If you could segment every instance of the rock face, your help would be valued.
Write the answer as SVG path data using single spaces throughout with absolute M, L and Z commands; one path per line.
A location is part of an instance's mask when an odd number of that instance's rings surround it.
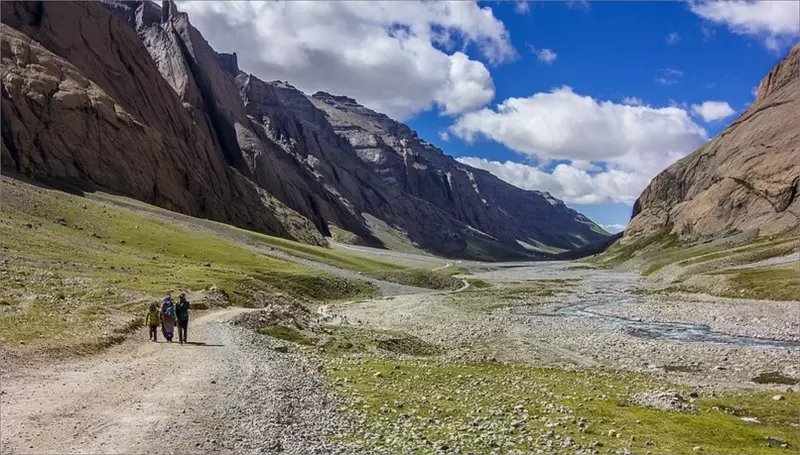
M 33 178 L 78 181 L 125 194 L 163 207 L 320 245 L 332 226 L 351 232 L 365 245 L 382 246 L 377 224 L 429 251 L 444 255 L 486 259 L 531 257 L 551 249 L 568 250 L 606 239 L 607 234 L 587 219 L 547 194 L 517 189 L 486 172 L 463 165 L 421 139 L 406 126 L 357 104 L 353 99 L 320 93 L 310 97 L 284 82 L 266 82 L 240 71 L 236 54 L 217 54 L 172 2 L 119 1 L 102 3 L 2 2 L 3 39 L 2 166 Z
M 286 207 L 231 166 L 212 139 L 188 115 L 177 95 L 160 73 L 133 29 L 110 15 L 101 3 L 32 2 L 28 3 L 2 2 L 2 164 L 5 171 L 12 170 L 33 178 L 66 180 L 101 187 L 170 209 L 312 243 L 323 243 L 324 239 L 306 219 Z
M 690 155 L 680 160 L 656 176 L 634 204 L 633 216 L 623 239 L 630 240 L 668 229 L 677 233 L 684 239 L 694 240 L 723 235 L 729 232 L 758 230 L 760 235 L 770 235 L 792 229 L 797 230 L 800 225 L 800 44 L 796 44 L 781 62 L 776 65 L 760 83 L 757 98 L 750 107 L 714 139 Z

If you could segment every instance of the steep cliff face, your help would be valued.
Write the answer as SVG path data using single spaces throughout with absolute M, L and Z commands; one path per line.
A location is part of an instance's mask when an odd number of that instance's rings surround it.
M 355 234 L 363 244 L 381 246 L 380 234 L 370 220 L 379 219 L 382 227 L 433 253 L 482 259 L 534 257 L 544 251 L 570 249 L 603 239 L 608 235 L 578 213 L 548 195 L 515 188 L 487 173 L 461 164 L 418 137 L 409 127 L 359 105 L 352 99 L 320 93 L 310 97 L 284 82 L 266 82 L 239 70 L 236 54 L 217 54 L 172 2 L 113 1 L 104 3 L 3 2 L 3 166 L 37 178 L 68 178 L 87 182 L 172 209 L 313 243 L 323 243 L 331 224 Z
M 757 230 L 764 236 L 800 227 L 800 44 L 796 44 L 789 53 L 760 83 L 757 98 L 752 105 L 718 136 L 690 155 L 680 160 L 655 177 L 637 200 L 624 240 L 636 238 L 669 229 L 690 240 L 722 235 L 729 232 Z
M 323 243 L 324 239 L 309 223 L 227 164 L 219 149 L 186 113 L 178 97 L 159 71 L 134 30 L 110 14 L 101 3 L 31 2 L 2 2 L 2 166 L 30 177 L 78 181 L 125 194 L 170 209 L 313 243 Z

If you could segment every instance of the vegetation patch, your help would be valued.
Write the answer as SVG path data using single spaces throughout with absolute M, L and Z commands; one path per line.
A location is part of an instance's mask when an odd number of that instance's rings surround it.
M 490 283 L 484 280 L 480 279 L 467 279 L 467 281 L 471 287 L 472 287 L 476 289 L 487 289 L 491 287 Z
M 392 454 L 449 452 L 482 454 L 545 451 L 572 453 L 583 449 L 610 452 L 691 454 L 698 445 L 704 453 L 760 455 L 774 453 L 775 449 L 764 446 L 765 438 L 772 437 L 787 441 L 791 448 L 800 444 L 800 437 L 793 425 L 800 399 L 797 393 L 786 393 L 781 401 L 772 400 L 770 393 L 740 392 L 690 399 L 686 391 L 673 388 L 697 409 L 698 413 L 676 412 L 642 407 L 632 400 L 640 393 L 655 390 L 670 390 L 671 385 L 643 375 L 617 373 L 599 369 L 568 371 L 507 364 L 454 364 L 425 360 L 392 361 L 375 358 L 359 359 L 333 358 L 328 363 L 327 378 L 331 390 L 341 397 L 343 412 L 359 423 L 340 438 L 343 443 Z M 752 416 L 762 421 L 756 425 L 743 421 L 739 416 Z
M 322 327 L 324 340 L 319 346 L 324 353 L 334 355 L 371 353 L 376 354 L 393 354 L 422 357 L 438 355 L 442 352 L 438 347 L 406 333 L 373 329 L 330 325 Z
M 731 270 L 713 273 L 712 275 L 721 275 L 725 277 L 728 288 L 718 294 L 725 297 L 746 298 L 786 301 L 791 300 L 799 300 L 798 291 L 800 287 L 800 272 L 796 263 L 792 264 L 768 267 Z
M 275 338 L 294 343 L 304 345 L 314 345 L 314 340 L 295 328 L 288 327 L 280 325 L 271 325 L 260 329 L 259 333 Z
M 15 346 L 62 347 L 67 345 L 82 346 L 89 342 L 104 343 L 135 321 L 143 320 L 147 305 L 159 298 L 168 290 L 175 292 L 207 289 L 214 286 L 235 305 L 262 306 L 278 293 L 304 300 L 338 300 L 369 297 L 378 294 L 377 287 L 367 281 L 333 276 L 290 262 L 269 257 L 238 241 L 209 230 L 194 229 L 186 223 L 177 223 L 157 214 L 157 208 L 146 214 L 130 208 L 147 205 L 134 200 L 126 208 L 101 200 L 102 196 L 82 197 L 6 178 L 2 178 L 3 216 L 0 221 L 0 285 L 5 303 L 0 312 L 0 338 Z
M 462 280 L 433 271 L 420 269 L 410 269 L 399 271 L 373 272 L 368 273 L 368 275 L 377 279 L 412 286 L 431 289 L 448 290 L 455 290 L 461 288 L 463 284 Z
M 752 377 L 752 382 L 760 384 L 775 384 L 794 385 L 800 383 L 798 380 L 788 376 L 786 376 L 778 372 L 766 372 L 768 373 L 763 373 L 753 378 Z

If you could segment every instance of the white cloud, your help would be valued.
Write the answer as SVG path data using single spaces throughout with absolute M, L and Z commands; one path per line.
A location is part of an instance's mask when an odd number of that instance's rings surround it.
M 752 36 L 762 40 L 767 47 L 773 50 L 780 50 L 783 46 L 793 43 L 800 34 L 800 25 L 798 25 L 798 13 L 800 6 L 797 1 L 786 0 L 768 1 L 770 0 L 746 1 L 711 1 L 693 2 L 690 6 L 691 11 L 701 17 L 716 24 L 724 24 L 733 32 L 738 34 Z
M 539 60 L 540 61 L 549 65 L 553 63 L 557 58 L 557 53 L 552 50 L 547 48 L 541 49 L 532 48 L 532 50 Z
M 701 104 L 692 104 L 691 108 L 693 112 L 701 117 L 704 121 L 709 122 L 724 119 L 736 113 L 736 112 L 727 102 L 719 101 L 706 101 Z
M 632 204 L 649 182 L 651 177 L 631 171 L 614 169 L 594 174 L 570 164 L 559 164 L 549 173 L 537 167 L 510 161 L 501 162 L 472 157 L 456 158 L 461 163 L 488 171 L 505 181 L 522 189 L 545 191 L 568 203 L 585 204 L 620 203 Z
M 521 0 L 517 1 L 514 8 L 516 13 L 519 14 L 526 14 L 530 12 L 530 7 L 528 1 L 524 0 Z
M 445 141 L 449 141 L 450 140 L 450 136 L 448 132 L 445 130 L 443 130 L 439 132 L 439 136 L 441 140 Z
M 449 115 L 482 107 L 494 97 L 494 86 L 489 72 L 484 63 L 469 58 L 462 50 L 471 46 L 489 64 L 498 64 L 515 58 L 516 54 L 503 23 L 496 18 L 489 7 L 480 7 L 474 2 L 324 2 L 299 0 L 264 2 L 179 2 L 179 8 L 188 12 L 191 21 L 218 51 L 237 51 L 241 68 L 267 80 L 287 80 L 300 89 L 309 93 L 321 90 L 353 97 L 363 104 L 402 120 L 436 105 Z
M 751 91 L 751 94 L 753 98 L 757 98 L 758 94 L 758 86 L 754 86 Z
M 624 224 L 609 224 L 601 226 L 605 229 L 605 230 L 612 234 L 615 234 L 620 232 L 626 229 L 628 225 Z
M 681 37 L 680 37 L 679 33 L 675 32 L 671 32 L 667 37 L 665 42 L 669 45 L 673 45 L 678 43 L 679 42 Z
M 637 97 L 624 97 L 622 101 L 623 104 L 635 106 L 642 105 L 644 104 L 642 99 Z
M 576 94 L 568 87 L 562 87 L 547 93 L 538 93 L 526 98 L 509 98 L 492 110 L 487 108 L 462 115 L 450 129 L 453 134 L 469 142 L 482 138 L 490 139 L 539 162 L 568 161 L 555 166 L 551 172 L 546 172 L 542 166 L 537 167 L 511 162 L 500 163 L 474 158 L 464 159 L 467 164 L 486 169 L 507 181 L 522 188 L 546 190 L 567 201 L 585 203 L 620 202 L 631 203 L 654 176 L 669 164 L 695 150 L 708 139 L 706 131 L 694 122 L 686 109 L 675 107 L 657 107 L 614 103 Z M 596 163 L 604 164 L 605 170 L 597 169 Z
M 655 80 L 658 83 L 662 85 L 673 85 L 678 83 L 683 76 L 683 71 L 670 68 L 664 68 L 656 71 Z

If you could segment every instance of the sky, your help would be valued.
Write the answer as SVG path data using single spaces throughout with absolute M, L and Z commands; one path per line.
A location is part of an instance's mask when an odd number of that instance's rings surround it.
M 629 220 L 633 202 L 656 174 L 711 139 L 743 112 L 754 99 L 759 82 L 800 38 L 800 2 L 790 0 L 768 1 L 593 2 L 579 1 L 437 2 L 291 1 L 259 2 L 178 1 L 178 6 L 218 52 L 237 52 L 240 68 L 266 80 L 284 80 L 309 94 L 321 90 L 354 98 L 360 103 L 408 124 L 427 140 L 465 164 L 481 168 L 520 188 L 547 191 L 612 232 L 622 229 Z

